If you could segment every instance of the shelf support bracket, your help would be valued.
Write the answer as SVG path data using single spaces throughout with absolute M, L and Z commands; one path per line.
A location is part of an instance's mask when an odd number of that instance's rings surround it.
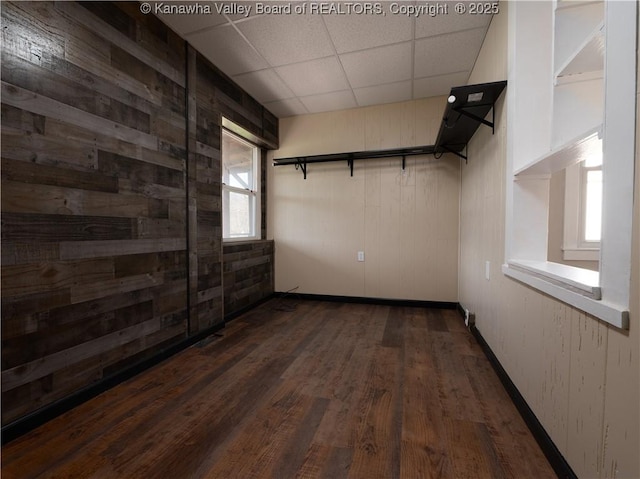
M 306 158 L 296 158 L 295 169 L 301 169 L 303 173 L 303 179 L 307 180 L 307 165 Z
M 453 154 L 465 160 L 465 163 L 468 164 L 468 157 L 447 147 L 446 145 L 441 145 L 439 146 L 448 152 Z
M 492 132 L 494 131 L 495 115 L 495 111 L 492 106 L 493 114 L 493 120 L 494 121 L 490 122 L 478 116 L 467 111 L 462 108 L 452 108 L 452 110 L 457 112 L 470 118 L 483 124 L 492 128 Z
M 403 155 L 402 158 L 402 168 L 403 172 L 405 170 L 406 162 L 406 155 Z
M 353 157 L 351 157 L 347 159 L 347 163 L 350 169 L 350 176 L 353 177 L 354 160 Z

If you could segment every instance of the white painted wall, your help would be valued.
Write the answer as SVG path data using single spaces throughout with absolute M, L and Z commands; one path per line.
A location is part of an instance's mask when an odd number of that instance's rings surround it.
M 441 301 L 457 301 L 458 216 L 459 210 L 460 160 L 448 154 L 437 160 L 430 156 L 407 157 L 404 173 L 399 158 L 356 161 L 352 178 L 346 162 L 309 165 L 307 179 L 292 166 L 268 167 L 268 237 L 275 239 L 275 291 L 287 291 L 297 287 L 297 292 L 330 295 Z M 434 144 L 446 101 L 444 97 L 282 119 L 280 123 L 280 149 L 271 154 L 271 158 L 428 145 Z M 365 251 L 365 262 L 357 262 L 357 251 Z
M 476 314 L 477 327 L 577 475 L 582 478 L 640 478 L 640 307 L 640 199 L 637 190 L 640 180 L 640 146 L 636 146 L 636 190 L 634 212 L 630 331 L 621 331 L 502 275 L 498 267 L 504 260 L 505 212 L 505 177 L 507 165 L 506 136 L 507 109 L 504 98 L 497 104 L 497 125 L 495 137 L 485 129 L 480 129 L 469 146 L 469 157 L 479 159 L 461 167 L 459 302 Z M 494 18 L 469 84 L 507 79 L 507 2 L 501 2 L 501 14 Z M 485 279 L 485 261 L 490 261 L 492 273 L 489 281 Z

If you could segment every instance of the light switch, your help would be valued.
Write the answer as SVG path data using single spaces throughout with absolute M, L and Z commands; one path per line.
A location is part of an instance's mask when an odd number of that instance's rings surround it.
M 358 251 L 357 254 L 357 261 L 361 262 L 365 262 L 364 251 Z

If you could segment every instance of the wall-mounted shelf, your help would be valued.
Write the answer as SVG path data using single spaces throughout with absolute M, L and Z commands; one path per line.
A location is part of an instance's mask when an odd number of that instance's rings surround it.
M 588 130 L 550 151 L 546 154 L 534 160 L 513 172 L 515 176 L 540 175 L 548 175 L 566 168 L 572 165 L 588 159 L 595 155 L 602 155 L 602 124 Z
M 467 161 L 467 157 L 462 152 L 481 124 L 494 128 L 495 118 L 495 112 L 491 122 L 485 119 L 488 113 L 493 110 L 495 103 L 506 86 L 507 81 L 505 81 L 463 86 L 452 88 L 450 92 L 435 146 L 435 154 L 441 154 L 445 152 L 453 153 Z
M 380 158 L 398 157 L 402 158 L 402 167 L 404 170 L 405 164 L 405 159 L 407 156 L 424 155 L 429 155 L 434 153 L 434 149 L 433 145 L 416 147 L 392 149 L 353 152 L 330 154 L 305 156 L 277 159 L 273 160 L 273 166 L 291 165 L 295 165 L 296 169 L 302 169 L 304 180 L 307 176 L 307 166 L 312 163 L 318 163 L 346 161 L 350 171 L 352 177 L 353 175 L 353 165 L 355 160 L 373 159 Z
M 359 160 L 396 157 L 402 158 L 402 169 L 405 169 L 405 160 L 407 156 L 453 153 L 463 158 L 468 159 L 461 153 L 481 123 L 494 128 L 494 121 L 489 121 L 485 118 L 506 86 L 506 81 L 497 82 L 457 87 L 452 88 L 435 145 L 390 149 L 302 156 L 273 159 L 273 166 L 293 165 L 302 171 L 305 180 L 307 176 L 307 166 L 312 163 L 339 162 L 346 162 L 352 177 L 354 161 Z

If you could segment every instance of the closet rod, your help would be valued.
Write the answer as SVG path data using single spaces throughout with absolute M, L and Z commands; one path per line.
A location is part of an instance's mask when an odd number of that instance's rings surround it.
M 274 159 L 273 166 L 294 165 L 302 170 L 304 178 L 306 179 L 307 169 L 307 165 L 311 163 L 317 163 L 346 161 L 353 177 L 353 163 L 355 160 L 376 159 L 381 158 L 400 157 L 403 159 L 402 166 L 404 170 L 406 156 L 425 155 L 430 155 L 434 153 L 435 149 L 433 145 L 415 147 L 380 150 L 365 151 L 341 153 L 304 156 Z

